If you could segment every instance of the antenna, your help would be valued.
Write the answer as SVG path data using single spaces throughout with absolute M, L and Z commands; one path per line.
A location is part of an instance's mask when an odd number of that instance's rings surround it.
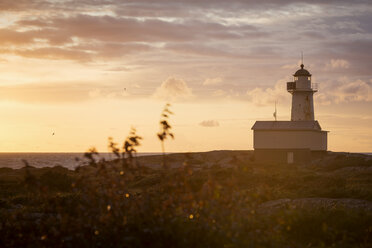
M 303 59 L 303 51 L 301 51 L 301 65 L 300 66 L 302 70 L 304 68 Z

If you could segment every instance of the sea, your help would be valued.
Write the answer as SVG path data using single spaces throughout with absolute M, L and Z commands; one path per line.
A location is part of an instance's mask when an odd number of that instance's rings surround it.
M 6 167 L 10 168 L 17 169 L 24 167 L 25 165 L 24 161 L 27 161 L 28 165 L 38 168 L 60 166 L 65 167 L 72 170 L 87 161 L 84 157 L 84 153 L 0 153 L 0 168 Z M 105 158 L 105 160 L 112 160 L 116 157 L 111 153 L 99 153 L 100 158 Z M 141 156 L 158 155 L 162 153 L 137 153 L 137 156 Z

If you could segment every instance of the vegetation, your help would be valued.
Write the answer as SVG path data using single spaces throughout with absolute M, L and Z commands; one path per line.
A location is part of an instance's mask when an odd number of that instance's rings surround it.
M 84 164 L 73 171 L 60 167 L 36 169 L 25 162 L 25 167 L 18 170 L 0 167 L 0 247 L 283 247 L 372 247 L 372 159 L 366 156 L 347 154 L 333 154 L 307 165 L 261 164 L 249 159 L 253 154 L 248 151 L 223 151 L 203 153 L 171 154 L 167 155 L 167 166 L 161 166 L 163 156 L 135 157 L 136 147 L 140 145 L 141 138 L 133 128 L 120 150 L 111 137 L 108 146 L 116 157 L 112 162 L 101 159 L 96 149 L 92 148 L 86 153 Z M 165 134 L 165 138 L 169 133 L 170 125 Z
M 0 246 L 12 247 L 27 246 L 53 246 L 68 247 L 72 246 L 99 247 L 121 246 L 126 247 L 161 247 L 165 245 L 173 247 L 286 247 L 318 247 L 322 246 L 351 247 L 355 246 L 368 247 L 372 244 L 372 213 L 370 208 L 348 208 L 344 206 L 313 209 L 317 206 L 298 208 L 289 205 L 276 209 L 265 206 L 266 202 L 279 199 L 318 198 L 350 198 L 366 200 L 372 200 L 371 164 L 363 166 L 369 170 L 341 172 L 348 168 L 360 168 L 350 164 L 335 170 L 302 166 L 274 165 L 264 165 L 238 159 L 242 152 L 227 152 L 227 156 L 238 158 L 231 159 L 228 167 L 223 167 L 217 164 L 207 166 L 197 159 L 202 156 L 213 157 L 213 154 L 204 153 L 183 155 L 179 154 L 169 155 L 170 166 L 183 156 L 183 165 L 177 168 L 165 168 L 153 169 L 148 167 L 128 166 L 124 171 L 122 159 L 108 162 L 99 161 L 82 167 L 73 172 L 61 167 L 37 169 L 29 166 L 18 170 L 0 169 L 1 194 L 0 209 Z M 157 161 L 157 156 L 142 158 L 142 163 Z
M 170 111 L 169 108 L 171 105 L 168 103 L 167 103 L 164 108 L 161 114 L 161 118 L 159 123 L 160 125 L 160 130 L 158 134 L 157 132 L 157 135 L 161 143 L 161 146 L 163 154 L 163 167 L 166 167 L 166 160 L 165 147 L 164 143 L 168 136 L 174 139 L 174 134 L 170 131 L 172 127 L 171 126 L 169 123 L 169 116 L 173 114 L 174 113 Z

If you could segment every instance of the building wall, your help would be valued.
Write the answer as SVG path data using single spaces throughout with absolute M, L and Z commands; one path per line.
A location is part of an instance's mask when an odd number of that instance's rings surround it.
M 312 151 L 327 151 L 327 131 L 290 131 L 282 130 L 278 131 L 272 130 L 254 130 L 254 149 L 309 149 Z
M 293 92 L 292 93 L 292 99 L 291 120 L 294 121 L 309 121 L 314 120 L 314 113 L 313 96 L 313 92 L 311 91 L 295 91 Z
M 254 158 L 256 162 L 267 163 L 279 164 L 282 163 L 286 164 L 290 163 L 297 164 L 306 163 L 310 161 L 312 157 L 311 151 L 308 149 L 255 149 L 254 154 Z M 288 161 L 289 153 L 292 153 L 292 161 Z

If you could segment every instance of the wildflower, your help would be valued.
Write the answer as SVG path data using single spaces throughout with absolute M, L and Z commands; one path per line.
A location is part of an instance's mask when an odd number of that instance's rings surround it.
M 125 196 L 127 198 L 129 198 L 130 194 L 129 196 L 129 193 L 126 193 Z
M 109 205 L 107 205 L 107 211 L 110 211 L 111 210 L 111 206 Z
M 191 213 L 189 216 L 189 219 L 193 219 L 194 217 L 193 213 L 192 215 Z
M 46 240 L 47 236 L 46 235 L 42 235 L 44 236 L 41 236 L 41 240 Z
M 120 175 L 124 175 L 124 171 L 120 171 Z
M 99 231 L 97 230 L 95 230 L 94 234 L 97 235 L 99 235 Z

